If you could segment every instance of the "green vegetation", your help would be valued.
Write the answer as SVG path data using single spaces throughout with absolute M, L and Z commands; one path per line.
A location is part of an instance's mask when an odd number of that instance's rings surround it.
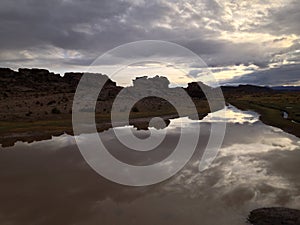
M 263 123 L 280 128 L 285 131 L 300 137 L 300 98 L 298 93 L 291 92 L 293 93 L 267 93 L 253 94 L 236 95 L 226 96 L 226 101 L 231 104 L 242 110 L 252 110 L 258 112 L 261 116 L 260 118 Z M 0 143 L 2 144 L 8 141 L 18 141 L 16 140 L 28 141 L 29 136 L 33 140 L 38 136 L 46 135 L 47 136 L 58 135 L 65 132 L 71 134 L 72 134 L 72 117 L 70 113 L 68 114 L 62 113 L 57 108 L 53 108 L 51 112 L 53 116 L 49 119 L 41 120 L 36 120 L 29 115 L 27 121 L 22 120 L 8 121 L 0 121 Z M 132 109 L 130 116 L 130 120 L 139 119 L 145 119 L 146 122 L 150 117 L 163 116 L 167 118 L 176 118 L 178 115 L 174 107 L 157 107 L 157 110 L 136 110 Z M 96 113 L 95 117 L 97 125 L 98 131 L 102 131 L 111 127 L 111 116 L 109 112 L 103 113 Z M 211 111 L 210 110 L 207 102 L 203 100 L 195 100 L 195 103 L 200 119 Z M 287 112 L 289 115 L 287 119 L 283 118 L 283 112 Z
M 241 97 L 237 98 L 228 98 L 227 101 L 231 104 L 243 110 L 253 110 L 260 114 L 260 118 L 263 123 L 279 128 L 300 138 L 300 103 L 299 105 L 300 100 L 299 93 L 278 93 L 276 94 L 256 94 L 255 96 L 251 95 L 245 95 Z M 288 119 L 283 118 L 283 112 L 288 112 Z
M 72 114 L 65 114 L 61 113 L 54 108 L 52 111 L 53 117 L 52 115 L 51 119 L 37 120 L 29 117 L 27 121 L 22 120 L 8 121 L 0 121 L 0 144 L 10 145 L 19 140 L 23 141 L 36 140 L 40 137 L 44 137 L 45 136 L 51 138 L 52 135 L 59 135 L 65 132 L 71 134 L 73 133 L 72 126 Z M 178 115 L 176 110 L 173 107 L 161 108 L 157 110 L 150 111 L 146 111 L 130 112 L 130 120 L 139 119 L 145 119 L 145 121 L 153 117 L 164 116 L 167 118 L 176 118 Z M 102 131 L 107 129 L 111 127 L 110 120 L 111 122 L 111 117 L 110 113 L 96 113 L 95 118 L 97 125 L 98 131 Z M 204 116 L 210 111 L 207 102 L 202 100 L 196 101 L 195 100 L 195 104 L 199 114 L 200 119 Z

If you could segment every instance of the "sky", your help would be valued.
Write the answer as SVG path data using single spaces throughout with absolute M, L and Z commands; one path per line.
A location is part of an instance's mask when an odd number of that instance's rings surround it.
M 17 69 L 21 67 L 34 68 L 45 68 L 61 74 L 70 71 L 80 71 L 97 70 L 97 72 L 108 73 L 112 67 L 117 68 L 129 61 L 127 54 L 117 55 L 111 54 L 102 67 L 90 66 L 99 56 L 121 45 L 137 41 L 150 40 L 168 41 L 187 48 L 200 57 L 219 83 L 224 84 L 234 84 L 245 83 L 276 86 L 281 85 L 300 85 L 300 0 L 294 0 L 150 0 L 53 0 L 49 1 L 33 0 L 0 0 L 0 67 L 6 67 Z M 203 66 L 195 65 L 179 54 L 175 55 L 171 52 L 162 53 L 158 48 L 158 53 L 146 46 L 142 51 L 133 53 L 129 52 L 130 58 L 134 57 L 141 62 L 127 67 L 125 74 L 144 75 L 174 75 L 174 82 L 182 84 L 190 78 L 197 80 L 201 80 L 203 73 Z M 153 59 L 152 55 L 159 55 L 160 59 L 165 62 L 172 58 L 172 63 L 167 64 L 155 63 L 144 63 Z M 180 67 L 187 69 L 186 75 L 174 70 L 174 62 Z M 120 84 L 126 84 L 126 80 L 120 78 Z

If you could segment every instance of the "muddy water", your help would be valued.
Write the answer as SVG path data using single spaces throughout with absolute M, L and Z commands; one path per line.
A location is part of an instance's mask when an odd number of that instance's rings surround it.
M 84 160 L 76 146 L 74 136 L 64 135 L 47 140 L 30 143 L 17 142 L 14 147 L 0 148 L 0 225 L 7 225 L 33 225 L 64 225 L 125 224 L 132 225 L 137 224 L 154 225 L 198 224 L 207 225 L 243 225 L 250 210 L 260 207 L 271 206 L 284 206 L 296 208 L 300 208 L 300 139 L 286 133 L 278 129 L 262 124 L 258 119 L 258 115 L 251 112 L 245 112 L 229 107 L 226 113 L 226 118 L 221 118 L 219 113 L 211 114 L 202 121 L 197 121 L 186 118 L 173 119 L 167 128 L 167 135 L 161 146 L 150 153 L 133 152 L 123 147 L 115 138 L 112 129 L 99 134 L 101 138 L 114 156 L 125 162 L 140 165 L 150 164 L 166 157 L 176 145 L 180 133 L 179 124 L 183 123 L 193 129 L 194 123 L 201 123 L 201 133 L 197 151 L 192 160 L 175 176 L 161 183 L 146 187 L 130 187 L 119 185 L 105 179 L 92 170 Z M 228 122 L 226 135 L 222 147 L 210 168 L 200 173 L 198 169 L 199 158 L 206 146 L 211 123 L 217 123 L 224 120 Z M 124 133 L 134 130 L 135 134 L 142 138 L 148 135 L 147 131 L 137 131 L 131 127 L 123 127 Z M 82 141 L 88 141 L 88 135 L 83 135 Z

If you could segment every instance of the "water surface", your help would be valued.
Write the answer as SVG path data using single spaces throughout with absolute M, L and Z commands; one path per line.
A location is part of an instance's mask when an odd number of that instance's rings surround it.
M 196 153 L 190 162 L 175 176 L 161 183 L 146 187 L 129 187 L 116 184 L 105 179 L 92 170 L 82 157 L 75 143 L 75 138 L 67 134 L 47 140 L 29 143 L 18 142 L 12 147 L 0 148 L 0 225 L 62 224 L 66 225 L 71 224 L 81 225 L 98 224 L 150 224 L 161 224 L 165 225 L 186 224 L 221 225 L 219 224 L 243 225 L 250 210 L 260 207 L 275 206 L 282 206 L 300 208 L 300 139 L 286 133 L 279 129 L 265 125 L 260 122 L 256 113 L 240 111 L 230 105 L 226 113 L 226 118 L 220 118 L 220 113 L 212 113 L 201 121 L 197 121 L 186 118 L 173 119 L 167 128 L 166 139 L 162 142 L 161 146 L 149 152 L 138 152 L 127 149 L 115 138 L 113 129 L 101 133 L 100 137 L 115 157 L 125 162 L 138 165 L 146 165 L 159 161 L 168 156 L 178 141 L 181 123 L 189 127 L 192 133 L 194 123 L 201 123 L 201 134 Z M 199 160 L 207 143 L 211 123 L 217 123 L 224 120 L 228 122 L 224 142 L 217 156 L 210 168 L 202 172 L 198 171 Z M 147 137 L 149 131 L 138 131 L 132 127 L 119 128 L 125 134 L 131 130 L 140 138 Z M 81 141 L 89 141 L 89 135 L 81 135 Z M 156 130 L 158 136 L 161 130 Z

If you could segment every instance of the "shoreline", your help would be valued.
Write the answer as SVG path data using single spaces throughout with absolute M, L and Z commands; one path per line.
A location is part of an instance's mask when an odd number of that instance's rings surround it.
M 0 145 L 3 147 L 8 147 L 12 146 L 19 141 L 31 143 L 31 142 L 51 139 L 54 136 L 59 136 L 65 133 L 73 136 L 72 115 L 62 115 L 59 119 L 28 121 L 0 121 Z M 250 110 L 260 114 L 259 120 L 267 125 L 279 128 L 288 133 L 300 138 L 300 124 L 295 123 L 291 120 L 285 119 L 281 114 L 280 109 L 275 109 L 241 100 L 232 100 L 227 102 L 242 111 Z M 150 120 L 154 117 L 161 117 L 167 124 L 170 119 L 180 118 L 175 112 L 164 112 L 149 114 L 133 113 L 129 121 L 129 124 L 139 129 L 147 130 Z M 111 128 L 112 126 L 109 116 L 96 114 L 97 131 L 102 132 Z M 199 120 L 203 119 L 209 112 L 207 108 L 200 110 L 198 109 Z M 120 121 L 120 127 L 126 125 L 126 122 Z
M 283 130 L 285 132 L 293 135 L 299 138 L 300 138 L 300 124 L 298 123 L 294 123 L 292 119 L 288 119 L 283 117 L 282 114 L 283 109 L 272 108 L 265 105 L 258 104 L 253 102 L 242 100 L 232 100 L 228 102 L 240 110 L 250 110 L 260 114 L 260 118 L 259 116 L 260 121 L 267 125 L 279 128 Z
M 10 122 L 6 121 L 0 121 L 1 126 L 0 135 L 0 145 L 3 147 L 8 147 L 12 146 L 19 141 L 31 143 L 31 142 L 51 139 L 54 136 L 59 136 L 66 133 L 70 135 L 74 135 L 73 131 L 72 122 L 72 117 L 69 115 L 62 119 L 52 120 L 26 121 L 18 122 L 14 121 Z M 167 126 L 170 119 L 174 119 L 179 118 L 178 114 L 171 113 L 169 114 L 162 114 L 164 115 L 156 114 L 144 116 L 142 115 L 133 115 L 129 120 L 129 124 L 135 127 L 139 130 L 148 130 L 150 120 L 154 117 L 161 117 L 165 122 Z M 102 132 L 111 128 L 112 128 L 112 123 L 110 122 L 110 118 L 104 118 L 100 115 L 96 115 L 96 124 L 98 132 Z M 199 120 L 203 119 L 209 112 L 199 112 L 198 115 Z M 124 122 L 120 121 L 119 127 L 127 125 L 125 120 Z M 11 128 L 7 130 L 3 129 L 3 123 Z

